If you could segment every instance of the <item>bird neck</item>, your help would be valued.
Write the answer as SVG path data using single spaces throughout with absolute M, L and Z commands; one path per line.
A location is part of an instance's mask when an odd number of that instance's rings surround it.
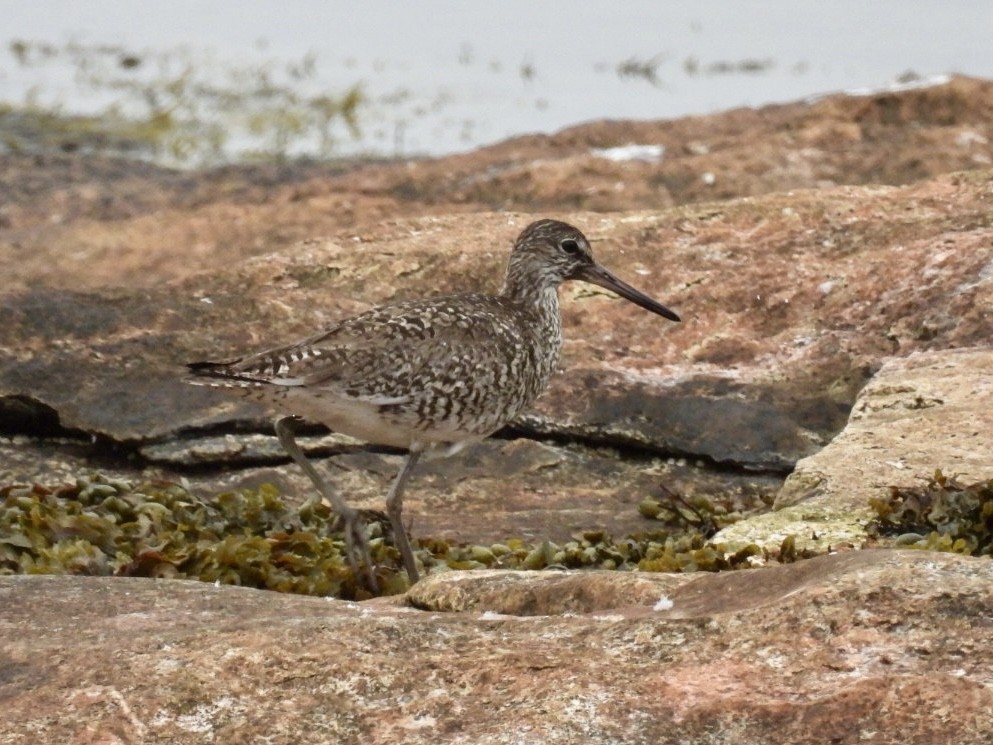
M 500 296 L 516 305 L 541 317 L 543 321 L 556 324 L 560 324 L 560 314 L 557 289 L 559 282 L 550 277 L 546 277 L 539 274 L 522 272 L 519 265 L 512 263 L 508 268 L 506 280 Z
M 500 299 L 517 309 L 522 322 L 519 329 L 521 344 L 531 350 L 535 374 L 529 382 L 529 391 L 526 398 L 529 403 L 543 390 L 557 365 L 562 345 L 562 323 L 558 295 L 560 280 L 516 272 L 513 262 L 508 269 L 506 284 L 500 294 Z

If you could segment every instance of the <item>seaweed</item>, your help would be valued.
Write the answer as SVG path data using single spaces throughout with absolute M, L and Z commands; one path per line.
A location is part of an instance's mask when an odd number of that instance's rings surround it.
M 286 504 L 273 485 L 200 497 L 183 484 L 162 481 L 137 484 L 96 475 L 59 487 L 14 484 L 0 487 L 0 574 L 36 573 L 191 579 L 302 594 L 360 599 L 369 595 L 350 569 L 335 515 L 322 503 L 301 510 Z M 751 567 L 767 561 L 796 560 L 786 546 L 778 552 L 769 552 L 753 544 L 733 553 L 708 540 L 720 524 L 733 519 L 724 508 L 707 501 L 687 500 L 668 493 L 673 506 L 657 508 L 658 529 L 617 539 L 602 531 L 585 531 L 560 544 L 548 540 L 531 544 L 517 537 L 489 545 L 458 545 L 430 537 L 417 540 L 417 556 L 427 572 L 496 568 L 528 570 L 555 569 L 597 569 L 655 571 L 716 571 Z M 388 522 L 380 513 L 365 511 L 371 550 L 379 583 L 386 594 L 402 593 L 409 585 L 397 550 L 392 544 Z
M 963 485 L 955 476 L 945 476 L 941 470 L 937 470 L 924 486 L 891 486 L 887 497 L 870 499 L 870 504 L 878 516 L 869 525 L 870 532 L 877 537 L 895 537 L 894 543 L 898 546 L 952 552 L 975 556 L 993 556 L 993 479 Z
M 746 513 L 756 509 L 756 505 L 764 509 L 768 504 L 763 495 L 726 493 L 717 495 L 699 495 L 687 496 L 672 491 L 664 485 L 660 485 L 660 495 L 643 499 L 638 508 L 643 517 L 662 523 L 659 529 L 674 535 L 681 535 L 687 532 L 699 533 L 708 539 L 720 530 L 744 518 Z
M 304 515 L 286 507 L 274 487 L 223 493 L 209 500 L 198 497 L 178 483 L 162 482 L 134 485 L 97 476 L 53 489 L 41 485 L 0 487 L 0 573 L 48 573 L 189 578 L 306 594 L 354 597 L 360 592 L 343 557 L 343 540 L 326 529 L 333 518 L 329 511 L 314 510 Z M 372 541 L 377 560 L 390 551 L 381 539 Z

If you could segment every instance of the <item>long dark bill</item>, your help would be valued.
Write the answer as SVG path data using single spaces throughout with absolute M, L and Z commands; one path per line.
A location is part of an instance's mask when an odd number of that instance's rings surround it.
M 644 309 L 676 322 L 680 322 L 680 317 L 675 313 L 630 285 L 624 282 L 598 264 L 593 264 L 579 267 L 572 278 L 591 283 L 600 286 L 613 292 Z

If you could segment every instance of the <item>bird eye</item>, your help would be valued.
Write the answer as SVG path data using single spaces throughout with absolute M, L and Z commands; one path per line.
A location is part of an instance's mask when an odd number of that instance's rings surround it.
M 564 239 L 559 244 L 561 249 L 566 253 L 570 255 L 576 255 L 580 253 L 580 245 L 575 239 Z

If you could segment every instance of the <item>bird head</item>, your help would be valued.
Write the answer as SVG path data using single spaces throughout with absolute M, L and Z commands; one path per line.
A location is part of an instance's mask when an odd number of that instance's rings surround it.
M 588 238 L 578 229 L 559 220 L 544 219 L 532 223 L 523 230 L 514 245 L 508 271 L 508 287 L 515 283 L 537 290 L 548 287 L 555 287 L 567 280 L 580 280 L 600 286 L 649 311 L 673 321 L 680 321 L 678 315 L 632 286 L 622 281 L 595 260 Z

